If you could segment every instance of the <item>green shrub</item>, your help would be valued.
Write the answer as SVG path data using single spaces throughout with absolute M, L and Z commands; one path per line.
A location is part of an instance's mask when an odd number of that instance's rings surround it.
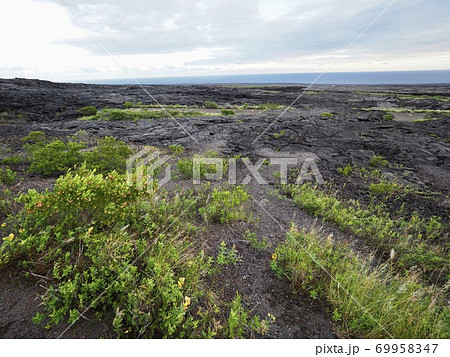
M 231 221 L 242 220 L 247 220 L 250 218 L 242 205 L 251 197 L 242 186 L 236 186 L 229 189 L 215 188 L 211 194 L 207 199 L 205 205 L 199 208 L 199 212 L 204 219 L 206 223 L 212 223 L 219 222 L 223 224 Z
M 391 194 L 398 186 L 397 184 L 389 182 L 381 182 L 379 183 L 372 183 L 369 187 L 370 192 L 374 194 Z
M 5 184 L 10 185 L 14 183 L 16 178 L 17 173 L 12 170 L 8 167 L 4 168 L 0 167 L 0 184 Z
M 0 269 L 10 264 L 28 272 L 48 277 L 48 286 L 43 295 L 44 312 L 36 314 L 32 321 L 39 324 L 44 322 L 48 329 L 67 318 L 69 324 L 75 322 L 88 307 L 99 317 L 113 313 L 112 326 L 119 336 L 158 338 L 186 338 L 239 336 L 238 331 L 249 333 L 247 321 L 243 318 L 235 322 L 236 314 L 243 317 L 247 312 L 238 308 L 238 303 L 233 304 L 229 315 L 232 321 L 232 329 L 220 327 L 219 320 L 226 321 L 211 294 L 204 286 L 208 286 L 204 279 L 210 272 L 213 259 L 202 252 L 195 253 L 193 248 L 195 228 L 189 223 L 196 211 L 195 199 L 189 196 L 177 195 L 171 198 L 160 192 L 158 197 L 148 193 L 144 182 L 142 191 L 127 184 L 127 176 L 113 172 L 106 175 L 96 174 L 83 166 L 79 170 L 71 172 L 57 179 L 54 190 L 42 193 L 32 190 L 18 199 L 24 206 L 20 213 L 11 219 L 11 228 L 14 232 L 5 238 L 0 248 Z
M 333 244 L 330 239 L 324 241 L 313 232 L 300 233 L 294 227 L 288 234 L 287 241 L 276 248 L 271 264 L 274 270 L 288 278 L 295 290 L 307 292 L 313 297 L 323 299 L 330 305 L 332 318 L 336 321 L 340 321 L 342 333 L 351 333 L 348 337 L 371 338 L 403 338 L 407 339 L 424 338 L 448 338 L 448 320 L 450 312 L 443 290 L 433 287 L 426 288 L 418 282 L 418 278 L 413 272 L 405 277 L 394 275 L 388 265 L 373 267 L 372 263 L 357 256 L 344 244 Z
M 233 110 L 229 109 L 222 109 L 221 111 L 221 115 L 226 116 L 231 116 L 235 114 L 235 112 Z
M 333 117 L 333 113 L 328 112 L 324 112 L 320 114 L 322 115 L 320 116 L 325 117 Z
M 87 164 L 88 167 L 104 173 L 109 172 L 114 170 L 120 173 L 124 173 L 126 168 L 126 159 L 132 154 L 132 150 L 122 141 L 118 141 L 112 137 L 105 137 L 104 139 L 100 139 L 97 141 L 97 145 L 94 149 L 83 154 L 83 158 Z
M 383 120 L 390 121 L 394 120 L 394 115 L 390 114 L 384 114 L 383 116 Z
M 279 139 L 283 136 L 285 135 L 286 131 L 286 129 L 281 130 L 279 133 L 274 133 L 273 135 L 275 139 Z
M 47 142 L 47 140 L 45 134 L 41 131 L 32 131 L 26 136 L 21 139 L 24 142 L 30 144 L 34 144 Z
M 207 101 L 204 102 L 204 107 L 208 109 L 218 109 L 220 108 L 218 104 L 216 102 L 207 100 Z
M 341 167 L 337 168 L 337 171 L 345 176 L 350 176 L 354 171 L 356 167 L 353 165 L 352 165 L 349 164 L 344 167 Z
M 93 106 L 86 106 L 80 109 L 79 110 L 80 114 L 82 114 L 82 116 L 93 116 L 97 114 L 97 108 Z
M 383 156 L 373 156 L 370 160 L 370 162 L 369 162 L 372 167 L 376 167 L 385 166 L 389 163 L 388 162 Z
M 45 175 L 53 175 L 62 173 L 82 162 L 82 155 L 79 150 L 85 147 L 85 143 L 81 143 L 71 142 L 65 143 L 59 140 L 54 140 L 47 143 L 43 141 L 39 141 L 34 144 L 26 144 L 25 147 L 30 157 L 31 163 L 29 170 L 29 172 Z
M 169 148 L 173 154 L 182 154 L 184 151 L 185 150 L 183 146 L 176 144 L 172 144 L 174 145 L 170 145 Z

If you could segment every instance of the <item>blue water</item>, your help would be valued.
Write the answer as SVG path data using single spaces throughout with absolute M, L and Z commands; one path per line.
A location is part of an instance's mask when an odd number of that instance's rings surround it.
M 439 70 L 435 71 L 412 71 L 368 72 L 325 73 L 315 84 L 348 84 L 371 85 L 400 84 L 404 85 L 409 84 L 450 84 L 450 70 Z M 208 76 L 174 77 L 156 78 L 138 78 L 137 81 L 141 84 L 310 84 L 318 77 L 320 73 L 285 73 L 283 74 L 255 74 Z M 122 79 L 95 81 L 87 81 L 84 83 L 111 84 L 135 84 L 134 79 Z

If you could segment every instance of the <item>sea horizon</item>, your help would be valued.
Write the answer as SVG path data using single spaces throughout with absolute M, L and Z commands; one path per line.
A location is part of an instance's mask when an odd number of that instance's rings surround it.
M 450 70 L 424 70 L 420 71 L 390 71 L 368 72 L 332 72 L 323 74 L 315 83 L 320 85 L 446 85 L 450 84 Z M 272 84 L 272 85 L 281 84 L 309 85 L 316 80 L 320 73 L 274 73 L 270 74 L 248 74 L 193 76 L 163 77 L 135 78 L 140 84 L 153 85 L 167 85 L 171 84 L 175 85 L 204 84 L 208 85 L 218 84 L 222 85 L 227 84 L 245 85 Z M 88 80 L 79 81 L 82 83 L 93 84 L 111 84 L 115 85 L 130 84 L 136 84 L 133 78 L 124 78 L 120 79 Z

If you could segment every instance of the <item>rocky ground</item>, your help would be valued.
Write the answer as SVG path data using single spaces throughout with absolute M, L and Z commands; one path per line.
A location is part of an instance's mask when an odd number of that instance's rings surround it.
M 439 215 L 448 221 L 450 212 L 450 115 L 441 111 L 450 110 L 450 86 L 318 86 L 298 98 L 306 86 L 160 86 L 63 84 L 24 79 L 0 80 L 0 159 L 22 149 L 21 139 L 31 131 L 40 130 L 53 137 L 67 137 L 82 130 L 95 137 L 113 136 L 131 145 L 164 147 L 178 143 L 192 152 L 201 152 L 212 148 L 225 155 L 241 154 L 254 160 L 268 155 L 308 155 L 314 159 L 324 179 L 342 188 L 343 195 L 358 198 L 362 183 L 356 181 L 350 182 L 336 174 L 336 168 L 351 164 L 366 166 L 373 156 L 381 155 L 401 169 L 389 168 L 385 173 L 400 182 L 434 194 L 432 199 L 405 198 L 406 205 L 426 216 Z M 220 288 L 224 296 L 233 296 L 236 290 L 241 292 L 254 312 L 263 315 L 271 312 L 278 318 L 267 336 L 277 338 L 333 338 L 336 331 L 323 306 L 305 296 L 292 294 L 287 283 L 276 277 L 269 267 L 270 253 L 254 250 L 241 238 L 249 224 L 243 223 L 215 228 L 202 238 L 212 247 L 224 240 L 235 244 L 243 259 L 236 267 L 229 267 L 224 273 L 225 282 Z M 272 193 L 274 180 L 265 175 L 270 184 L 261 186 L 252 181 L 247 188 L 254 198 L 252 209 L 261 221 L 252 229 L 264 236 L 274 245 L 283 240 L 291 222 L 304 227 L 316 226 L 324 235 L 332 234 L 337 239 L 353 242 L 356 248 L 364 252 L 367 248 L 347 233 L 343 233 L 331 224 L 322 223 L 296 207 L 288 200 L 282 200 Z M 223 108 L 234 108 L 246 104 L 276 103 L 292 107 L 286 109 L 237 111 L 233 116 L 215 116 L 129 121 L 80 121 L 79 109 L 85 106 L 121 108 L 126 101 L 168 105 L 178 104 L 201 108 L 207 100 L 216 102 Z M 11 271 L 2 271 L 0 277 L 0 337 L 57 337 L 59 330 L 45 330 L 32 324 L 31 318 L 39 309 L 39 301 L 36 297 L 41 290 L 39 281 L 30 281 Z M 113 335 L 102 322 L 81 320 L 64 337 L 109 337 Z M 431 121 L 413 122 L 404 119 L 388 121 L 380 108 L 402 108 L 435 111 L 426 114 Z M 23 173 L 12 191 L 23 191 L 29 188 L 43 189 L 52 185 L 54 181 Z

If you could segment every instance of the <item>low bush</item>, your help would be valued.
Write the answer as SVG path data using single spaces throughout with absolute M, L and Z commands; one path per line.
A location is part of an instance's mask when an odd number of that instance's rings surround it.
M 114 170 L 120 173 L 124 173 L 126 169 L 126 159 L 132 154 L 132 150 L 122 141 L 119 141 L 112 137 L 106 137 L 102 139 L 97 140 L 97 146 L 91 150 L 83 153 L 83 159 L 86 163 L 88 167 L 104 173 L 110 172 Z
M 82 149 L 86 146 L 84 143 L 69 142 L 65 143 L 57 139 L 50 142 L 42 141 L 38 141 L 33 144 L 25 144 L 25 148 L 29 155 L 31 163 L 29 170 L 29 172 L 45 175 L 55 175 L 63 173 L 69 169 L 82 162 L 82 155 L 80 151 Z
M 250 218 L 242 205 L 251 197 L 242 186 L 234 186 L 229 189 L 215 188 L 210 195 L 206 198 L 206 202 L 199 208 L 199 212 L 204 219 L 206 223 L 213 223 L 217 222 L 224 223 L 237 220 L 247 220 Z
M 220 109 L 220 107 L 216 102 L 207 100 L 206 102 L 205 100 L 204 106 L 205 108 L 210 109 Z
M 222 109 L 221 111 L 221 115 L 226 116 L 231 116 L 235 114 L 235 112 L 233 110 L 229 109 Z
M 205 287 L 204 278 L 210 274 L 214 259 L 193 248 L 195 228 L 189 223 L 197 211 L 196 200 L 189 196 L 178 195 L 170 198 L 162 192 L 149 194 L 143 182 L 143 191 L 128 185 L 126 176 L 113 172 L 106 175 L 96 174 L 84 167 L 58 178 L 53 191 L 41 193 L 31 190 L 19 199 L 24 206 L 23 210 L 9 220 L 11 232 L 0 247 L 0 267 L 15 265 L 35 275 L 48 276 L 48 285 L 43 296 L 44 312 L 35 314 L 34 323 L 44 323 L 48 329 L 64 320 L 70 324 L 76 322 L 89 308 L 98 316 L 112 315 L 112 326 L 119 336 L 159 338 L 220 337 L 237 337 L 257 331 L 264 332 L 265 321 L 247 319 L 240 300 L 232 302 L 230 314 L 221 312 L 210 292 Z
M 78 110 L 82 116 L 92 116 L 97 114 L 97 108 L 93 106 L 86 106 Z
M 10 167 L 6 167 L 4 168 L 0 167 L 0 184 L 3 184 L 10 185 L 14 183 L 16 178 L 17 173 L 9 168 Z

